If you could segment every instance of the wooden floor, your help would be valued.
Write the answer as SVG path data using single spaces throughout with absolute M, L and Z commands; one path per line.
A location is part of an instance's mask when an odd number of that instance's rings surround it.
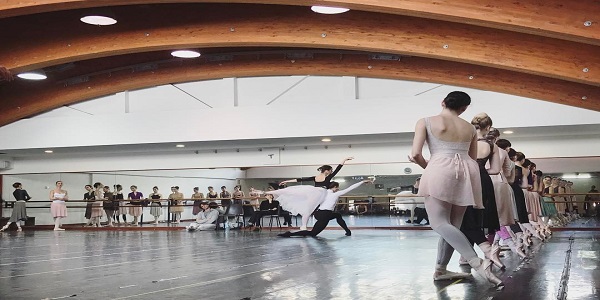
M 561 292 L 561 280 L 565 282 L 567 299 L 599 299 L 600 277 L 599 269 L 600 245 L 600 232 L 558 232 L 546 243 L 536 242 L 530 252 L 532 259 L 523 262 L 510 252 L 504 252 L 507 269 L 497 273 L 507 286 L 499 292 L 478 277 L 464 281 L 433 283 L 432 278 L 438 236 L 433 231 L 355 230 L 351 237 L 346 237 L 341 230 L 325 230 L 319 238 L 278 238 L 275 231 L 252 232 L 234 231 L 187 232 L 179 230 L 129 231 L 42 231 L 10 232 L 0 234 L 0 299 L 512 299 L 555 299 Z M 452 270 L 460 270 L 456 253 L 448 267 Z

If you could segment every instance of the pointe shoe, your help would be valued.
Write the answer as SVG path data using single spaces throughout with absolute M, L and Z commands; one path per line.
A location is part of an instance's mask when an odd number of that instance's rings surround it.
M 301 228 L 300 226 L 300 230 L 307 230 L 307 227 L 302 226 Z
M 21 226 L 20 228 L 19 226 L 17 229 L 17 232 L 21 232 L 22 230 Z
M 493 286 L 499 287 L 504 285 L 502 281 L 492 273 L 491 268 L 493 262 L 487 259 L 481 260 L 483 259 L 476 258 L 478 261 L 474 263 L 469 262 L 471 263 L 470 264 L 475 271 L 482 277 L 487 280 L 491 283 L 495 285 Z
M 494 244 L 494 246 L 490 245 L 488 241 L 483 243 L 479 244 L 478 245 L 483 252 L 486 258 L 492 261 L 495 266 L 501 269 L 505 268 L 504 264 L 501 262 L 498 256 L 500 249 L 499 245 L 495 247 L 493 247 L 497 244 Z
M 0 228 L 0 232 L 1 232 L 5 231 L 8 227 L 9 226 L 2 226 L 4 227 Z
M 503 270 L 506 268 L 504 264 L 501 261 L 499 257 L 499 256 L 501 249 L 500 245 L 498 243 L 494 243 L 492 246 L 490 255 L 489 259 L 493 261 L 494 265 Z
M 65 229 L 61 228 L 54 228 L 54 231 L 65 231 Z
M 469 273 L 454 272 L 446 270 L 442 271 L 439 270 L 434 273 L 433 278 L 434 281 L 451 280 L 468 278 L 473 276 Z

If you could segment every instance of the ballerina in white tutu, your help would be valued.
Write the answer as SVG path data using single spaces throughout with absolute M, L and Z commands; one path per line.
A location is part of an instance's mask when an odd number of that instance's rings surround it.
M 314 182 L 314 186 L 295 186 L 289 187 L 275 191 L 267 192 L 273 194 L 275 198 L 280 204 L 283 209 L 289 211 L 293 215 L 301 214 L 302 218 L 301 230 L 306 230 L 310 216 L 321 202 L 323 201 L 326 195 L 326 190 L 329 186 L 333 178 L 341 169 L 346 162 L 353 159 L 353 157 L 347 157 L 337 166 L 335 170 L 329 165 L 324 165 L 316 169 L 321 173 L 315 176 L 293 179 L 280 182 L 280 185 L 295 182 Z

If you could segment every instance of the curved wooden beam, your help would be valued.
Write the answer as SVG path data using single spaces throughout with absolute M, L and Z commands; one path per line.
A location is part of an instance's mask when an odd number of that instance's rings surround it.
M 265 6 L 258 10 L 254 6 L 238 5 L 206 5 L 200 8 L 211 13 L 201 14 L 185 5 L 141 7 L 119 6 L 117 13 L 126 17 L 115 27 L 95 27 L 80 23 L 76 12 L 67 11 L 58 13 L 20 18 L 18 22 L 12 22 L 8 19 L 0 20 L 0 28 L 4 29 L 3 47 L 0 51 L 0 64 L 17 72 L 86 59 L 139 52 L 185 48 L 228 47 L 250 46 L 303 47 L 352 50 L 419 56 L 486 66 L 600 86 L 600 47 L 519 33 L 462 24 L 408 17 L 353 11 L 340 15 L 321 15 L 287 6 Z M 147 20 L 161 20 L 152 23 Z
M 313 59 L 298 59 L 293 61 L 281 55 L 262 56 L 259 60 L 255 57 L 217 62 L 197 62 L 184 63 L 174 61 L 162 64 L 157 69 L 133 73 L 129 69 L 91 77 L 88 82 L 66 86 L 54 83 L 46 83 L 43 88 L 33 83 L 19 83 L 0 90 L 0 97 L 3 101 L 3 111 L 0 115 L 0 126 L 62 106 L 122 91 L 149 87 L 164 84 L 235 77 L 294 75 L 352 76 L 421 81 L 488 90 L 538 99 L 600 111 L 600 88 L 571 82 L 498 69 L 432 59 L 413 57 L 403 58 L 399 61 L 371 60 L 367 54 L 315 54 Z
M 128 0 L 125 4 L 192 3 L 207 3 L 211 2 L 296 5 L 303 6 L 318 5 L 347 7 L 356 10 L 421 17 L 469 24 L 539 35 L 585 43 L 600 45 L 600 32 L 597 28 L 600 24 L 600 3 L 596 0 L 585 0 L 571 1 L 567 3 L 563 0 L 525 1 L 501 0 L 442 0 L 434 1 L 412 0 L 338 0 L 231 0 Z M 0 3 L 0 18 L 10 17 L 45 12 L 85 8 L 124 5 L 124 0 L 27 0 L 15 1 L 7 0 Z M 584 26 L 585 21 L 591 21 L 593 26 Z

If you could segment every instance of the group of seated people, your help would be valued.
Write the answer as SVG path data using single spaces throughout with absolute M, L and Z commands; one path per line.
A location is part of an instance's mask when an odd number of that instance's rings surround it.
M 204 230 L 213 230 L 216 228 L 219 216 L 224 215 L 223 223 L 228 223 L 230 218 L 242 213 L 244 217 L 249 216 L 248 224 L 245 229 L 256 231 L 260 231 L 262 218 L 265 216 L 281 216 L 285 219 L 283 225 L 291 226 L 291 214 L 281 208 L 279 202 L 270 194 L 266 194 L 262 191 L 251 188 L 250 193 L 256 195 L 264 195 L 266 199 L 261 201 L 256 211 L 250 203 L 246 203 L 245 208 L 238 212 L 232 210 L 232 202 L 227 202 L 221 209 L 216 202 L 201 201 L 200 206 L 201 210 L 197 213 L 196 221 L 185 228 L 189 231 Z M 277 183 L 271 183 L 267 190 L 273 190 L 277 187 Z M 238 226 L 237 224 L 231 227 Z

